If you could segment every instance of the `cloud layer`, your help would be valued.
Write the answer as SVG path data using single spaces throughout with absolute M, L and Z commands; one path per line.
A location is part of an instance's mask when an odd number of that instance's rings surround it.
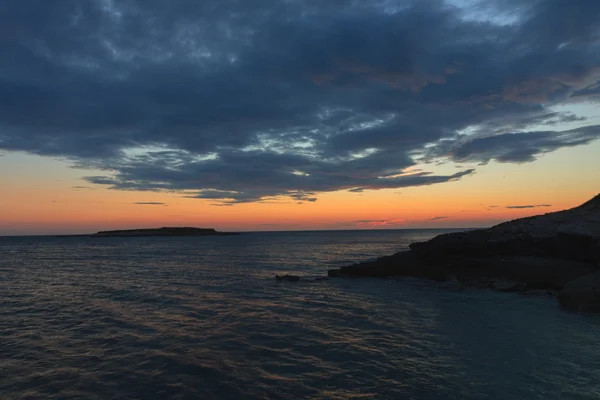
M 492 161 L 522 163 L 563 147 L 585 144 L 600 137 L 600 126 L 586 124 L 585 118 L 572 113 L 555 111 L 552 106 L 587 101 L 600 95 L 600 3 L 596 0 L 533 0 L 525 2 L 494 0 L 465 9 L 441 0 L 388 1 L 288 0 L 171 1 L 147 0 L 25 0 L 6 3 L 0 13 L 0 49 L 4 60 L 0 65 L 0 149 L 68 158 L 78 167 L 105 171 L 105 175 L 87 177 L 88 182 L 122 190 L 171 191 L 221 204 L 277 200 L 283 196 L 298 202 L 314 202 L 320 192 L 339 190 L 359 191 L 443 183 L 463 178 L 475 172 L 476 164 Z M 406 173 L 408 168 L 422 162 L 472 164 L 451 175 L 425 171 Z

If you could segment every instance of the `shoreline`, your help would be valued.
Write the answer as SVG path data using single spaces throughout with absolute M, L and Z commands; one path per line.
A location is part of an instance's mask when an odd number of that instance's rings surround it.
M 328 270 L 328 277 L 377 278 L 405 276 L 440 281 L 455 280 L 466 285 L 504 291 L 523 292 L 544 290 L 557 291 L 560 304 L 567 308 L 580 311 L 600 312 L 600 194 L 585 203 L 572 209 L 509 221 L 489 228 L 443 234 L 427 241 L 410 244 L 408 250 L 374 260 Z

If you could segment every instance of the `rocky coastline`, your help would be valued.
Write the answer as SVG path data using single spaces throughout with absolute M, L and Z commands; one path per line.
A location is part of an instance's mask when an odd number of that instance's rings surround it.
M 498 290 L 519 292 L 540 291 L 557 294 L 561 306 L 580 311 L 600 312 L 600 194 L 587 202 L 572 209 L 509 221 L 487 229 L 459 232 L 440 235 L 428 241 L 411 244 L 407 250 L 369 262 L 360 263 L 328 271 L 328 277 L 383 277 L 406 276 L 444 281 L 455 280 L 462 285 L 481 287 Z

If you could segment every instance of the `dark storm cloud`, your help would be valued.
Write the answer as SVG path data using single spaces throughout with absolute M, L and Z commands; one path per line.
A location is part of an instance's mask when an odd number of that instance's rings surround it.
M 95 176 L 85 178 L 89 183 L 108 185 L 111 189 L 157 191 L 185 191 L 187 197 L 206 199 L 220 199 L 229 204 L 261 201 L 267 202 L 282 194 L 295 200 L 312 202 L 316 201 L 315 192 L 325 192 L 338 189 L 346 189 L 355 185 L 368 189 L 381 189 L 414 186 L 422 186 L 453 181 L 474 173 L 472 169 L 449 175 L 435 175 L 425 172 L 409 175 L 380 177 L 367 175 L 363 170 L 359 174 L 352 170 L 346 170 L 351 163 L 344 163 L 337 165 L 315 161 L 309 170 L 310 176 L 292 174 L 281 166 L 279 171 L 273 171 L 268 162 L 262 162 L 259 154 L 255 163 L 249 161 L 246 167 L 229 166 L 225 161 L 219 164 L 202 163 L 187 166 L 186 170 L 164 170 L 144 165 L 122 167 L 114 178 Z M 202 176 L 206 186 L 210 188 L 199 190 L 197 176 Z M 227 190 L 232 186 L 236 187 L 237 191 Z M 319 179 L 309 179 L 315 174 Z
M 508 209 L 529 209 L 534 208 L 549 207 L 553 206 L 550 204 L 542 204 L 538 205 L 513 205 L 505 207 Z
M 563 102 L 584 101 L 598 95 L 600 72 L 600 49 L 598 39 L 600 4 L 597 0 L 491 1 L 485 4 L 494 14 L 511 18 L 511 24 L 465 18 L 472 10 L 457 8 L 441 0 L 413 1 L 255 0 L 251 1 L 67 0 L 62 1 L 22 0 L 0 5 L 0 148 L 71 159 L 76 167 L 101 170 L 103 176 L 86 177 L 87 181 L 120 190 L 171 191 L 228 205 L 245 202 L 272 201 L 282 195 L 299 202 L 314 202 L 320 192 L 339 190 L 359 191 L 441 183 L 459 179 L 474 172 L 468 168 L 450 176 L 424 172 L 406 176 L 401 173 L 421 160 L 438 164 L 449 159 L 460 163 L 527 162 L 544 153 L 589 142 L 600 137 L 599 126 L 560 129 L 561 124 L 586 122 L 577 114 L 556 112 L 548 107 Z M 537 126 L 551 126 L 559 131 L 538 131 Z

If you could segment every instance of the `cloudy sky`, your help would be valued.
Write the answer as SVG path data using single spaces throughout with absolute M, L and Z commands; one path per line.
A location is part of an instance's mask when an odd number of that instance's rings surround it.
M 100 229 L 181 224 L 241 230 L 320 229 L 485 226 L 508 219 L 575 206 L 600 191 L 600 0 L 159 0 L 7 0 L 0 7 L 0 234 L 83 232 Z

